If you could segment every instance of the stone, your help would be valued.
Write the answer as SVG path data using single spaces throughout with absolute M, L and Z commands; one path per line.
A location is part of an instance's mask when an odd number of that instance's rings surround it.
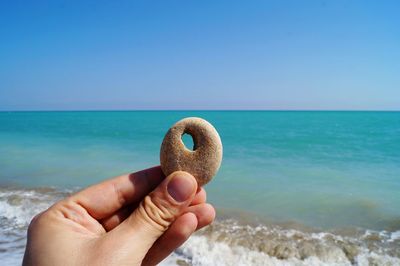
M 166 134 L 163 140 L 160 151 L 160 162 L 163 173 L 167 176 L 176 171 L 185 171 L 193 175 L 196 179 L 200 187 L 209 182 L 217 172 L 220 166 L 222 159 L 223 149 L 221 140 L 217 131 L 210 123 L 203 119 L 195 117 L 189 117 L 179 121 L 170 128 Z M 192 136 L 194 145 L 193 150 L 188 149 L 182 141 L 182 134 L 188 134 Z

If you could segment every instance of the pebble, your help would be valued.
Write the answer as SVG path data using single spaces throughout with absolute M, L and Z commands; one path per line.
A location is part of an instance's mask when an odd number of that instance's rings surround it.
M 195 117 L 189 117 L 179 121 L 170 128 L 166 134 L 162 143 L 160 151 L 160 157 L 161 169 L 166 176 L 176 171 L 185 171 L 193 175 L 196 179 L 200 187 L 209 182 L 217 172 L 221 164 L 223 151 L 222 143 L 219 135 L 215 128 L 208 122 L 203 119 Z M 188 149 L 182 141 L 182 134 L 188 134 L 192 136 L 194 145 L 193 150 Z

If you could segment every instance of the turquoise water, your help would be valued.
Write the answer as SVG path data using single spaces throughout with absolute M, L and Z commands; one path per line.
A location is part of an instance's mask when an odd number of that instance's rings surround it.
M 73 188 L 85 186 L 122 173 L 138 170 L 159 164 L 159 148 L 164 135 L 168 128 L 179 119 L 189 116 L 198 116 L 208 120 L 219 130 L 224 146 L 224 159 L 219 173 L 207 187 L 209 200 L 219 209 L 226 212 L 237 211 L 279 223 L 292 222 L 319 228 L 332 228 L 355 227 L 380 230 L 400 230 L 400 112 L 284 112 L 272 111 L 134 111 L 130 112 L 0 112 L 0 187 L 30 188 L 41 187 Z
M 191 265 L 400 265 L 400 112 L 293 112 L 198 111 L 136 112 L 0 112 L 0 260 L 3 265 L 20 265 L 25 246 L 27 226 L 34 215 L 77 189 L 123 173 L 139 170 L 159 164 L 159 149 L 165 132 L 175 121 L 188 116 L 200 116 L 210 121 L 220 133 L 224 147 L 224 160 L 218 175 L 206 186 L 209 201 L 217 208 L 218 219 L 210 226 L 194 235 L 165 261 L 164 265 L 180 265 L 184 262 Z M 190 146 L 190 138 L 183 140 Z

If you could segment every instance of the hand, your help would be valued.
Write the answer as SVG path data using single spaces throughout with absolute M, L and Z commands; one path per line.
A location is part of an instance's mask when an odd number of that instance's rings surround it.
M 28 230 L 28 240 L 24 258 L 23 265 L 45 266 L 50 265 L 156 265 L 187 240 L 194 231 L 211 223 L 215 216 L 214 208 L 206 202 L 206 191 L 201 188 L 197 189 L 197 183 L 193 176 L 185 172 L 175 172 L 165 178 L 159 166 L 135 173 L 114 178 L 85 189 L 55 204 L 32 220 Z

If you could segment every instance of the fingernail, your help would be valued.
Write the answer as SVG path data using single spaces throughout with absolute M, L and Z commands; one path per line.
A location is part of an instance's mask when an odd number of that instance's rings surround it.
M 193 178 L 187 174 L 177 173 L 169 182 L 167 186 L 168 193 L 169 193 L 172 198 L 178 202 L 183 202 L 189 199 L 190 197 L 194 192 L 196 185 Z

